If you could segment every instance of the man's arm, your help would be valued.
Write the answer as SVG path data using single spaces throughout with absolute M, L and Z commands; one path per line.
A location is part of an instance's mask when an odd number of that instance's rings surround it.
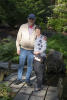
M 22 35 L 21 34 L 22 30 L 21 32 L 22 27 L 21 26 L 18 32 L 16 41 L 17 53 L 19 56 L 20 52 L 20 45 L 21 37 Z
M 44 36 L 43 40 L 44 39 L 46 42 L 47 40 L 47 36 Z

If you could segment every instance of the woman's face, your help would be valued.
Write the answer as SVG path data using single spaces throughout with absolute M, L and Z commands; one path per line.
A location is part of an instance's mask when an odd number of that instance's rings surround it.
M 41 30 L 40 29 L 36 29 L 35 32 L 36 32 L 36 36 L 40 36 L 41 32 Z

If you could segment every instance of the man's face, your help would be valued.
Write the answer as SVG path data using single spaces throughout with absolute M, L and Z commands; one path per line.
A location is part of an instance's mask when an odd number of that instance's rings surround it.
M 31 26 L 32 25 L 34 25 L 35 21 L 35 19 L 29 18 L 28 20 L 28 24 Z

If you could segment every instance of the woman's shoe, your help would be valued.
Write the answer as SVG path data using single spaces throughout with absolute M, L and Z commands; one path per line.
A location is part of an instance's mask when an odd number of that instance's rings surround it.
M 41 90 L 41 88 L 34 88 L 35 93 L 36 92 Z

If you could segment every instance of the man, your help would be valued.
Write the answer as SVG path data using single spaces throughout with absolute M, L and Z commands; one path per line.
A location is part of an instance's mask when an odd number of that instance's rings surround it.
M 35 23 L 35 19 L 36 19 L 34 14 L 29 14 L 28 19 L 28 23 L 21 25 L 21 26 L 18 32 L 17 36 L 16 45 L 17 49 L 17 53 L 19 56 L 19 63 L 18 72 L 18 76 L 16 84 L 20 84 L 22 82 L 22 78 L 23 70 L 26 58 L 27 56 L 27 68 L 26 77 L 26 81 L 27 85 L 31 85 L 30 82 L 30 76 L 32 71 L 33 57 L 34 42 L 35 38 L 35 25 L 36 27 Z

